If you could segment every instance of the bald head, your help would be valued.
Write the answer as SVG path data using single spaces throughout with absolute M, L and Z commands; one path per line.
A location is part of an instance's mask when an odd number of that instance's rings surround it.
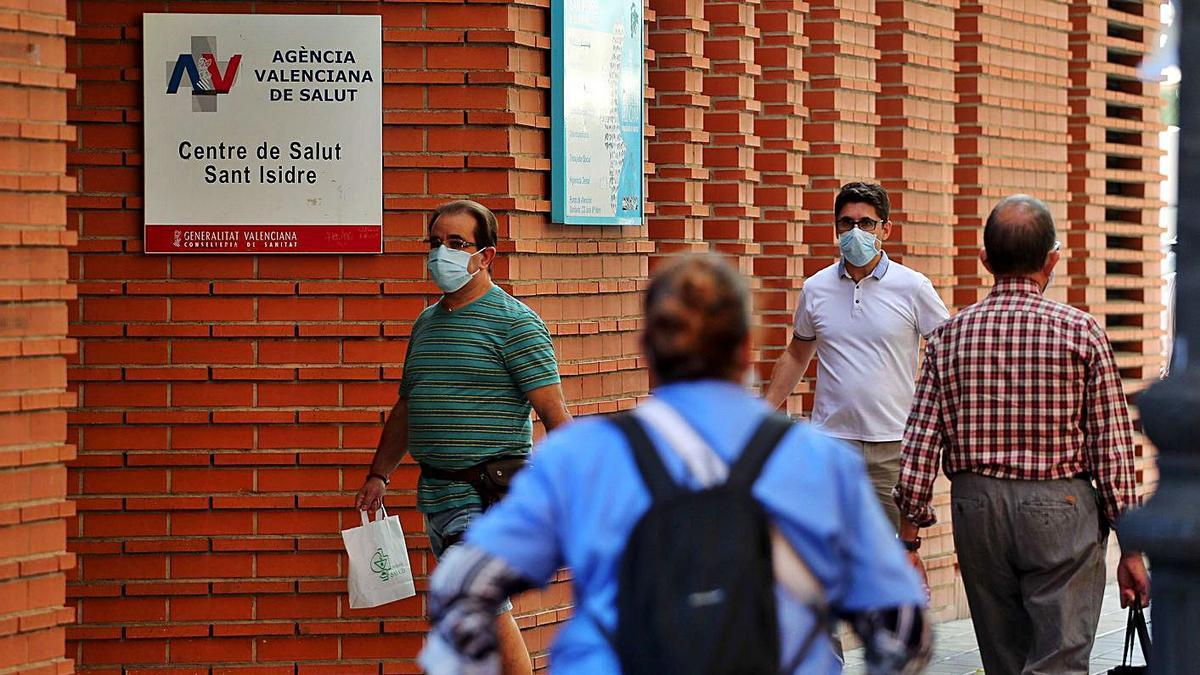
M 1030 195 L 1016 194 L 1001 200 L 990 213 L 984 231 L 984 244 L 988 268 L 997 276 L 1034 274 L 1040 272 L 1046 265 L 1048 256 L 1054 246 L 1056 233 L 1052 215 L 1044 203 Z

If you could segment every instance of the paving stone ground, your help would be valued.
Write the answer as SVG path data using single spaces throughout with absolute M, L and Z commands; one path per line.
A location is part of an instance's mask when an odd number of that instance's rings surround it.
M 924 673 L 928 675 L 976 675 L 984 673 L 971 620 L 965 619 L 935 625 L 935 653 Z M 1113 583 L 1107 586 L 1096 638 L 1091 657 L 1090 670 L 1091 674 L 1102 674 L 1121 663 L 1127 611 L 1120 608 L 1117 585 Z M 863 660 L 863 649 L 847 651 L 845 673 L 849 675 L 864 675 L 866 671 Z M 1137 647 L 1134 665 L 1145 663 Z M 1146 610 L 1147 620 L 1151 620 L 1150 611 Z

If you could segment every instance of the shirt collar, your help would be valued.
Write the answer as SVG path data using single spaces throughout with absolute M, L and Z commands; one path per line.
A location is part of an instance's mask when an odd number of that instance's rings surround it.
M 1037 282 L 1027 277 L 1021 276 L 1005 276 L 1003 277 L 997 277 L 990 294 L 1027 294 L 1042 295 L 1042 289 Z
M 881 257 L 878 263 L 870 275 L 868 275 L 880 281 L 885 275 L 890 264 L 889 259 L 885 251 L 880 250 Z M 837 265 L 838 278 L 849 276 L 846 270 L 844 259 L 839 258 Z

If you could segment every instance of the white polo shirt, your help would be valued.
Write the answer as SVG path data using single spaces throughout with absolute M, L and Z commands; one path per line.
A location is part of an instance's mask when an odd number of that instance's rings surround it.
M 872 274 L 855 284 L 841 260 L 812 276 L 804 283 L 794 321 L 795 339 L 816 341 L 816 354 L 819 361 L 812 421 L 835 438 L 873 442 L 900 441 L 913 400 L 920 338 L 928 335 L 950 316 L 948 311 L 927 277 L 898 263 L 890 262 L 885 252 Z

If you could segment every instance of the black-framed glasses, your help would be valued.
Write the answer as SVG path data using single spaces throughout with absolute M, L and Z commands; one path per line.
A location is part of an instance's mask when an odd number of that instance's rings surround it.
M 846 217 L 838 219 L 835 223 L 836 232 L 840 234 L 848 232 L 856 227 L 866 232 L 874 232 L 882 221 L 866 218 L 856 220 Z
M 444 244 L 448 248 L 455 250 L 463 250 L 477 246 L 475 242 L 472 242 L 453 236 L 444 241 L 436 237 L 431 237 L 425 241 L 429 246 L 430 250 L 436 249 Z

